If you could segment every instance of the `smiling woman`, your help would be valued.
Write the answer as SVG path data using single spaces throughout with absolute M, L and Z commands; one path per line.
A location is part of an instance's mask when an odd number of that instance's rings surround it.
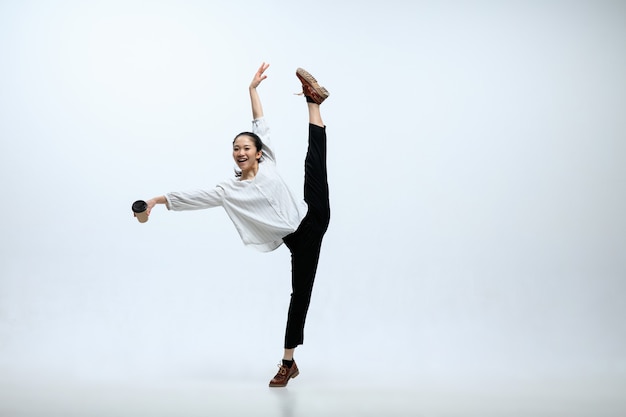
M 236 163 L 239 167 L 241 171 L 236 171 L 236 176 L 243 180 L 253 179 L 258 171 L 258 165 L 262 158 L 263 150 L 263 142 L 259 136 L 252 132 L 242 132 L 237 136 L 233 142 L 233 157 Z
M 287 185 L 276 169 L 275 155 L 271 147 L 269 127 L 265 119 L 257 88 L 267 77 L 264 73 L 270 65 L 263 63 L 255 74 L 249 88 L 253 119 L 252 132 L 243 132 L 236 136 L 233 143 L 233 158 L 240 170 L 236 174 L 236 178 L 221 183 L 213 189 L 188 192 L 173 192 L 147 200 L 147 215 L 158 204 L 165 204 L 169 210 L 194 210 L 222 206 L 230 217 L 245 244 L 264 252 L 273 251 L 284 243 L 290 249 L 292 256 L 292 292 L 285 335 L 283 360 L 276 375 L 270 382 L 270 387 L 283 387 L 300 373 L 293 357 L 295 348 L 304 342 L 304 327 L 319 259 L 322 241 L 330 220 L 329 196 L 326 167 L 326 130 L 320 114 L 320 105 L 330 94 L 305 70 L 298 68 L 296 74 L 302 84 L 302 93 L 306 99 L 309 117 L 309 145 L 305 161 L 304 201 L 296 201 Z

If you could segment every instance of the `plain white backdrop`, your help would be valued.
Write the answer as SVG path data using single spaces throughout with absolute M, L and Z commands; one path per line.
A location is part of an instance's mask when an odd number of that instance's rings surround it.
M 268 382 L 280 357 L 290 288 L 289 253 L 285 247 L 267 255 L 245 248 L 223 210 L 175 213 L 159 206 L 145 225 L 132 218 L 131 203 L 170 191 L 209 187 L 234 173 L 230 145 L 235 134 L 251 127 L 247 85 L 262 61 L 272 64 L 259 90 L 273 135 L 280 170 L 295 192 L 301 194 L 307 127 L 306 110 L 294 69 L 309 69 L 332 94 L 322 107 L 328 134 L 332 219 L 323 250 L 303 345 L 296 352 L 303 378 L 378 384 L 513 380 L 541 381 L 556 378 L 626 384 L 626 255 L 626 4 L 618 1 L 421 1 L 296 3 L 278 0 L 265 2 L 159 1 L 25 1 L 0 3 L 0 277 L 0 375 L 7 382 L 67 379 L 84 381 L 173 378 Z

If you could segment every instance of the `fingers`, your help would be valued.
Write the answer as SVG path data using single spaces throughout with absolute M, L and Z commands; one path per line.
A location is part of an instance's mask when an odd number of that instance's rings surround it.
M 149 216 L 151 212 L 151 211 L 155 206 L 157 204 L 155 200 L 153 199 L 151 199 L 147 201 L 147 207 L 146 214 Z
M 259 68 L 257 72 L 260 75 L 262 75 L 264 72 L 270 65 L 271 64 L 267 63 L 263 62 Z
M 259 82 L 267 78 L 267 75 L 264 75 L 264 73 L 268 68 L 269 66 L 270 65 L 264 62 L 263 62 L 259 68 L 257 72 L 256 77 Z
M 267 75 L 264 75 L 264 73 L 270 65 L 267 63 L 263 62 L 258 69 L 250 85 L 251 88 L 256 88 L 261 82 L 267 78 Z

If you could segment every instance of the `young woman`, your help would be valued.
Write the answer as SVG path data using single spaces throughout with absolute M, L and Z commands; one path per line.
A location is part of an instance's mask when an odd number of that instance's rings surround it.
M 326 130 L 320 112 L 320 105 L 329 95 L 328 91 L 319 85 L 313 76 L 301 68 L 297 68 L 296 75 L 301 82 L 308 109 L 309 121 L 308 149 L 305 160 L 304 201 L 296 201 L 286 184 L 277 171 L 275 157 L 270 141 L 269 128 L 265 120 L 257 87 L 268 77 L 264 74 L 270 64 L 263 63 L 257 71 L 249 87 L 253 119 L 251 132 L 243 132 L 236 136 L 233 142 L 233 158 L 239 169 L 235 177 L 218 184 L 216 188 L 191 192 L 173 192 L 148 200 L 147 215 L 158 204 L 165 204 L 169 210 L 193 210 L 222 206 L 233 222 L 244 243 L 261 251 L 273 251 L 284 242 L 291 252 L 292 272 L 292 291 L 287 320 L 283 359 L 278 372 L 269 383 L 270 387 L 283 387 L 300 373 L 293 357 L 295 348 L 303 343 L 303 331 L 318 263 L 322 241 L 330 220 L 330 212 L 326 162 Z

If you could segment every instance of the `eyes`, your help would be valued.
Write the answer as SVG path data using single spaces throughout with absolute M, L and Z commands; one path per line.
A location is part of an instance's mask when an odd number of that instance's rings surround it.
M 251 150 L 251 147 L 250 146 L 246 146 L 242 148 L 246 152 Z M 237 146 L 233 148 L 233 152 L 234 150 L 235 152 L 240 150 L 241 148 Z

